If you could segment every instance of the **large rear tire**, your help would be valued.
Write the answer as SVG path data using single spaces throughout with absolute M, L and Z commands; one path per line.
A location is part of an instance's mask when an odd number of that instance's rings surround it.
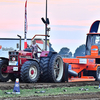
M 22 65 L 21 69 L 21 73 L 20 77 L 21 75 L 21 79 L 23 82 L 30 83 L 34 83 L 38 81 L 40 74 L 40 69 L 39 64 L 35 61 L 27 61 Z
M 49 62 L 50 58 L 46 58 L 48 57 L 44 58 L 41 58 L 40 63 L 41 72 L 40 81 L 45 82 L 49 82 L 48 71 Z
M 49 78 L 51 82 L 61 82 L 63 75 L 63 69 L 64 71 L 63 67 L 64 69 L 63 65 L 63 61 L 61 56 L 57 54 L 55 54 L 51 57 L 49 65 Z
M 63 61 L 60 55 L 56 54 L 53 54 L 51 58 L 41 58 L 40 62 L 41 72 L 41 80 L 44 82 L 57 82 L 55 83 L 60 82 L 61 82 L 63 75 Z
M 9 80 L 10 76 L 10 74 L 8 73 L 4 73 L 2 72 L 7 70 L 8 62 L 7 60 L 0 60 L 0 81 L 5 82 L 7 82 Z

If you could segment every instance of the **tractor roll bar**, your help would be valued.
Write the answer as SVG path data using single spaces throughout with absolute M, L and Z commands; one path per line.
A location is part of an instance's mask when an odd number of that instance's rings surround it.
M 45 36 L 50 37 L 50 35 L 47 35 L 37 34 L 30 40 L 32 40 L 37 36 Z

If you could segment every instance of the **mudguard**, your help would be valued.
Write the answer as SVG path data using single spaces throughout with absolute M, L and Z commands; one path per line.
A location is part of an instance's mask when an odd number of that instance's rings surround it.
M 31 58 L 26 60 L 31 61 L 36 61 L 39 65 L 39 59 Z
M 9 59 L 4 57 L 0 57 L 1 60 L 9 60 Z
M 54 52 L 50 51 L 48 55 L 48 57 L 52 57 L 53 54 L 57 54 L 57 52 Z

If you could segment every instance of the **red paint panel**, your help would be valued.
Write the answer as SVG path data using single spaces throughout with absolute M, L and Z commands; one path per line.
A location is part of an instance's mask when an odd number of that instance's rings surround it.
M 37 43 L 43 44 L 43 41 L 39 40 L 36 40 L 36 44 Z
M 71 70 L 72 70 L 78 73 L 82 71 L 84 68 L 85 70 L 87 65 L 85 64 L 71 64 Z
M 68 63 L 79 63 L 79 59 L 73 58 L 75 59 L 67 58 L 63 58 L 63 62 Z
M 97 69 L 97 64 L 87 64 L 87 66 L 86 70 L 96 71 Z
M 40 56 L 41 57 L 47 57 L 49 53 L 49 51 L 43 51 Z
M 98 56 L 98 46 L 97 45 L 93 45 L 91 48 L 91 56 Z

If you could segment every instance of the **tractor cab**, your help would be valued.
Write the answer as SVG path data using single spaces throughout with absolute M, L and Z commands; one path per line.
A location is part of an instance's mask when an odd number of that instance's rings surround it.
M 99 55 L 100 55 L 100 33 L 98 33 L 99 27 L 99 25 L 100 21 L 98 20 L 94 22 L 91 26 L 89 33 L 87 34 L 86 47 L 86 53 L 85 51 L 86 55 L 92 56 L 96 56 L 95 57 Z
M 38 49 L 37 56 L 38 56 L 38 59 L 42 54 L 43 51 L 47 52 L 45 50 L 45 40 L 41 38 L 35 38 L 36 36 L 45 36 L 45 35 L 42 35 L 42 34 L 40 35 L 40 34 L 37 34 L 31 39 L 31 44 L 30 45 L 32 44 L 32 41 L 34 41 L 35 39 L 36 43 L 41 48 L 41 50 Z M 26 49 L 22 50 L 26 52 L 31 52 L 32 53 L 32 47 L 27 47 Z M 47 40 L 47 51 L 49 51 L 49 40 Z M 47 36 L 49 36 L 47 35 Z M 42 50 L 42 51 L 41 51 Z
M 88 33 L 87 35 L 86 48 L 86 55 L 93 55 L 93 53 L 95 53 L 94 57 L 96 55 L 100 55 L 100 33 Z
M 37 43 L 41 49 L 44 50 L 45 50 L 45 41 L 41 38 L 34 38 L 36 39 L 32 39 L 30 44 L 27 45 L 27 48 L 23 49 L 25 50 L 23 51 L 32 52 L 32 48 L 29 46 L 33 43 L 31 42 L 35 40 L 36 41 L 36 45 Z M 39 52 L 40 52 L 40 51 L 39 50 Z

